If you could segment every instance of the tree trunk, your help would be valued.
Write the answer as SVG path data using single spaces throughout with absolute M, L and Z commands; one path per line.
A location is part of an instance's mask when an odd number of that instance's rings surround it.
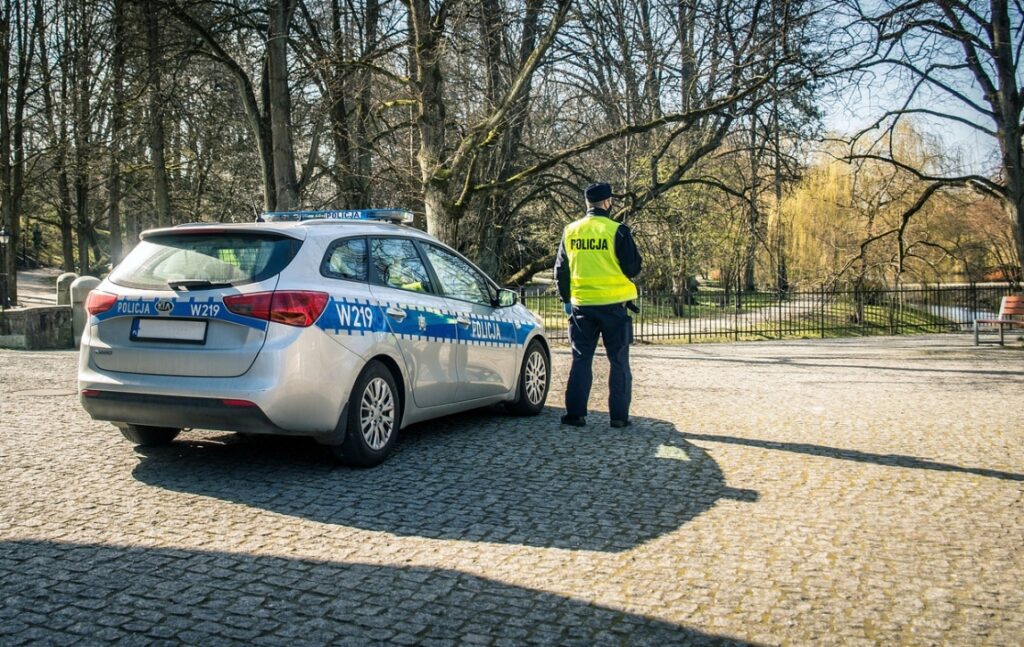
M 86 275 L 91 269 L 87 236 L 91 226 L 89 220 L 89 206 L 90 188 L 89 165 L 91 159 L 90 80 L 92 59 L 91 37 L 87 17 L 87 10 L 84 0 L 78 0 L 74 29 L 75 39 L 73 56 L 74 60 L 74 78 L 71 85 L 74 109 L 74 176 L 73 183 L 75 203 L 75 226 L 78 236 L 78 260 L 79 274 Z
M 10 0 L 5 0 L 0 21 L 0 82 L 4 86 L 0 91 L 0 108 L 3 112 L 0 122 L 0 166 L 0 199 L 4 203 L 1 224 L 5 225 L 9 239 L 4 259 L 7 297 L 12 303 L 17 303 L 17 250 L 21 241 L 25 166 L 26 161 L 24 148 L 25 130 L 25 109 L 27 102 L 30 72 L 33 62 L 35 44 L 28 6 L 12 6 Z M 17 65 L 11 68 L 11 53 L 16 53 Z M 12 86 L 14 90 L 13 106 L 9 92 Z M 13 108 L 13 122 L 9 111 Z
M 273 165 L 276 191 L 276 209 L 286 211 L 298 208 L 298 184 L 295 167 L 291 127 L 291 101 L 288 80 L 288 63 L 287 56 L 290 25 L 296 0 L 271 0 L 269 7 L 269 19 L 267 49 L 269 101 Z
M 776 287 L 780 294 L 789 292 L 789 284 L 787 263 L 786 236 L 787 227 L 784 218 L 782 209 L 783 187 L 781 145 L 781 132 L 779 116 L 779 102 L 777 94 L 772 103 L 772 122 L 774 157 L 774 189 L 776 224 L 776 242 L 774 251 L 776 263 Z
M 1007 202 L 1006 207 L 1007 214 L 1011 222 L 1011 226 L 1016 247 L 1017 258 L 1015 282 L 1024 282 L 1024 182 L 1018 188 L 1018 192 L 1015 200 Z
M 476 214 L 473 257 L 483 271 L 502 279 L 509 264 L 507 251 L 513 238 L 510 228 L 513 221 L 512 194 L 508 190 L 485 195 Z M 479 15 L 486 79 L 486 94 L 489 111 L 497 110 L 509 90 L 507 77 L 503 74 L 504 60 L 502 56 L 505 24 L 502 18 L 502 4 L 496 0 L 480 0 Z M 481 152 L 487 159 L 482 170 L 486 177 L 504 180 L 509 176 L 521 144 L 524 126 L 530 103 L 532 83 L 528 81 L 522 92 L 508 113 L 508 125 L 496 144 Z M 526 2 L 518 53 L 517 67 L 522 67 L 536 47 L 539 15 L 542 8 L 540 0 Z
M 413 90 L 418 102 L 418 110 L 415 121 L 420 144 L 417 157 L 420 172 L 425 214 L 428 232 L 456 248 L 460 247 L 458 238 L 460 210 L 454 207 L 447 191 L 451 174 L 442 165 L 445 154 L 446 107 L 443 92 L 444 83 L 441 66 L 444 43 L 444 26 L 447 7 L 442 3 L 438 15 L 431 15 L 431 4 L 429 0 L 409 0 L 409 26 L 414 45 L 414 59 Z
M 755 117 L 751 117 L 750 130 L 750 143 L 749 156 L 751 185 L 750 185 L 748 222 L 749 230 L 743 269 L 742 286 L 743 291 L 752 292 L 756 290 L 755 270 L 758 235 L 761 224 L 760 210 L 758 205 L 760 188 L 760 152 L 757 147 L 757 125 Z
M 641 29 L 643 53 L 645 66 L 644 85 L 644 96 L 651 118 L 662 116 L 661 95 L 661 85 L 659 72 L 660 56 L 657 50 L 657 39 L 652 30 L 652 8 L 649 0 L 644 0 L 638 3 L 641 16 Z
M 123 87 L 125 67 L 125 56 L 124 52 L 125 32 L 124 0 L 113 0 L 113 48 L 111 64 L 112 74 L 110 167 L 108 181 L 108 205 L 107 214 L 109 233 L 109 253 L 111 265 L 115 265 L 121 260 L 123 251 L 120 209 L 121 205 L 121 167 L 125 118 Z
M 432 235 L 454 247 L 461 250 L 459 243 L 459 228 L 461 215 L 456 208 L 451 205 L 443 184 L 428 182 L 423 189 L 424 205 L 427 222 L 427 230 Z
M 695 3 L 691 0 L 678 0 L 677 13 L 677 23 L 679 36 L 681 60 L 680 79 L 680 92 L 681 100 L 680 111 L 684 113 L 692 109 L 695 98 L 697 76 L 696 71 L 697 65 L 694 45 L 697 27 Z
M 372 190 L 371 179 L 374 148 L 370 139 L 375 72 L 368 67 L 353 68 L 344 64 L 354 57 L 351 33 L 347 24 L 343 25 L 344 11 L 340 0 L 331 0 L 331 42 L 324 47 L 321 56 L 328 61 L 330 69 L 323 74 L 326 98 L 329 107 L 330 133 L 335 152 L 334 177 L 339 196 L 339 206 L 343 208 L 362 208 L 372 203 Z M 377 46 L 380 17 L 380 5 L 378 0 L 366 0 L 361 21 L 357 21 L 361 27 L 362 48 L 358 53 L 358 58 L 368 62 L 372 60 Z
M 371 182 L 373 149 L 370 139 L 370 122 L 372 114 L 372 100 L 375 74 L 368 68 L 361 69 L 359 93 L 356 116 L 356 161 L 355 188 L 358 192 L 359 206 L 369 206 L 372 201 L 372 186 Z M 378 24 L 380 20 L 380 8 L 378 0 L 366 0 L 364 18 L 364 50 L 362 54 L 364 60 L 369 60 L 376 47 L 378 36 Z
M 75 206 L 78 255 L 78 274 L 87 275 L 91 270 L 88 241 L 89 231 L 88 212 L 89 196 L 88 177 L 83 171 L 75 176 L 75 196 L 76 202 Z M 77 163 L 82 165 L 85 156 L 80 156 Z
M 13 151 L 10 198 L 11 202 L 11 216 L 9 223 L 10 248 L 12 260 L 17 261 L 17 249 L 22 240 L 22 219 L 24 215 L 23 200 L 24 195 L 25 155 L 24 141 L 25 129 L 24 115 L 28 88 L 30 66 L 33 55 L 32 48 L 26 45 L 32 42 L 26 16 L 24 21 L 19 21 L 18 33 L 17 37 L 19 53 L 18 75 L 15 96 L 12 145 Z M 8 283 L 8 295 L 12 302 L 17 302 L 18 286 L 16 261 L 11 268 Z M 27 253 L 25 261 L 27 267 Z
M 3 0 L 3 12 L 0 16 L 0 205 L 3 209 L 0 213 L 0 225 L 6 233 L 12 229 L 15 218 L 13 207 L 13 192 L 11 160 L 12 136 L 9 109 L 10 105 L 12 30 L 12 0 Z M 5 298 L 10 298 L 12 277 L 16 282 L 15 246 L 7 245 L 0 252 L 3 256 L 2 278 L 5 282 Z M 5 308 L 8 304 L 4 302 L 0 304 Z
M 326 95 L 329 107 L 330 131 L 335 154 L 335 181 L 339 196 L 339 206 L 343 208 L 357 208 L 355 195 L 351 129 L 349 125 L 349 112 L 346 100 L 348 95 L 348 75 L 342 63 L 347 57 L 348 38 L 342 27 L 343 11 L 340 0 L 331 0 L 331 54 L 330 71 L 325 74 Z
M 1011 22 L 1007 0 L 991 0 L 992 23 L 991 27 L 992 55 L 997 86 L 995 93 L 986 97 L 993 105 L 997 127 L 996 136 L 999 142 L 1002 168 L 1005 184 L 1005 199 L 1017 247 L 1018 274 L 1024 280 L 1024 153 L 1021 140 L 1023 132 L 1021 125 L 1021 115 L 1024 105 L 1017 81 L 1019 74 L 1018 64 L 1019 47 L 1015 53 L 1013 38 L 1015 27 Z
M 509 194 L 505 191 L 484 196 L 477 212 L 475 238 L 472 253 L 477 265 L 491 276 L 498 275 L 502 264 L 501 253 L 505 246 L 507 216 L 509 209 Z M 502 74 L 502 55 L 503 35 L 502 4 L 497 0 L 480 0 L 477 8 L 481 37 L 485 83 L 486 109 L 490 111 L 496 109 L 507 90 L 507 84 Z M 503 178 L 508 167 L 510 149 L 516 145 L 510 140 L 508 131 L 487 154 L 486 173 L 491 177 Z M 523 31 L 525 39 L 530 25 L 528 20 Z
M 165 141 L 162 89 L 162 69 L 158 10 L 153 0 L 144 0 L 143 9 L 145 17 L 147 64 L 149 95 L 149 140 L 153 173 L 153 201 L 158 226 L 163 227 L 171 226 L 169 181 L 167 175 L 165 157 Z

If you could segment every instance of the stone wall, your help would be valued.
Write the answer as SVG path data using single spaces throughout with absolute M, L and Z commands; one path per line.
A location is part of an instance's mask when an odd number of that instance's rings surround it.
M 57 349 L 68 349 L 74 347 L 72 324 L 72 309 L 69 305 L 24 308 L 0 312 L 0 347 L 30 350 Z

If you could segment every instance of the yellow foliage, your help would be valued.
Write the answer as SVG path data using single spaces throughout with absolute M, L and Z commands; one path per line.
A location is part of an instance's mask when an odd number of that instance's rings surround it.
M 918 134 L 909 123 L 899 126 L 892 137 L 868 146 L 848 147 L 836 145 L 821 152 L 802 179 L 784 199 L 781 206 L 781 222 L 785 224 L 786 253 L 791 280 L 796 283 L 814 283 L 832 280 L 862 280 L 889 285 L 898 278 L 903 281 L 963 280 L 992 260 L 967 259 L 967 250 L 984 246 L 989 235 L 972 220 L 964 217 L 966 207 L 986 202 L 981 196 L 964 190 L 945 189 L 933 195 L 925 206 L 908 219 L 901 233 L 904 215 L 925 191 L 929 184 L 883 160 L 855 157 L 880 153 L 927 172 L 939 172 L 943 161 L 937 144 Z

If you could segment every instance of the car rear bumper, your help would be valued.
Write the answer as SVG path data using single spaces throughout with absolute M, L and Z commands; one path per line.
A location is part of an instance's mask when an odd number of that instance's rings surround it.
M 259 407 L 252 403 L 241 405 L 237 401 L 202 398 L 97 391 L 91 390 L 81 393 L 80 398 L 82 406 L 93 419 L 113 422 L 117 424 L 131 424 L 178 428 L 197 428 L 258 434 L 269 434 L 311 436 L 324 444 L 339 444 L 344 440 L 346 415 L 345 406 L 335 429 L 313 435 L 307 432 L 298 432 L 283 428 L 273 423 Z
M 246 373 L 237 377 L 199 377 L 115 372 L 98 368 L 90 356 L 88 335 L 84 336 L 79 366 L 78 384 L 80 392 L 100 394 L 82 397 L 82 405 L 93 418 L 113 422 L 173 427 L 298 435 L 327 439 L 336 434 L 353 382 L 364 364 L 362 359 L 331 340 L 320 331 L 307 329 L 284 340 L 270 339 Z M 248 401 L 253 406 L 229 406 L 224 401 Z
M 198 427 L 208 429 L 257 433 L 289 434 L 291 432 L 274 424 L 259 407 L 252 403 L 246 405 L 238 404 L 245 401 L 116 392 L 110 391 L 88 390 L 81 394 L 80 399 L 82 406 L 91 417 L 98 420 L 163 427 L 184 428 Z

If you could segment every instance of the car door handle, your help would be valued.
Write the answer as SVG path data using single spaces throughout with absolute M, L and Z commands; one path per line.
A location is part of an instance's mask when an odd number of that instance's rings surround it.
M 407 316 L 405 311 L 396 307 L 392 306 L 387 308 L 386 313 L 393 318 L 399 321 L 403 320 Z
M 459 325 L 465 326 L 469 326 L 471 322 L 469 318 L 461 315 L 458 315 L 456 320 Z

